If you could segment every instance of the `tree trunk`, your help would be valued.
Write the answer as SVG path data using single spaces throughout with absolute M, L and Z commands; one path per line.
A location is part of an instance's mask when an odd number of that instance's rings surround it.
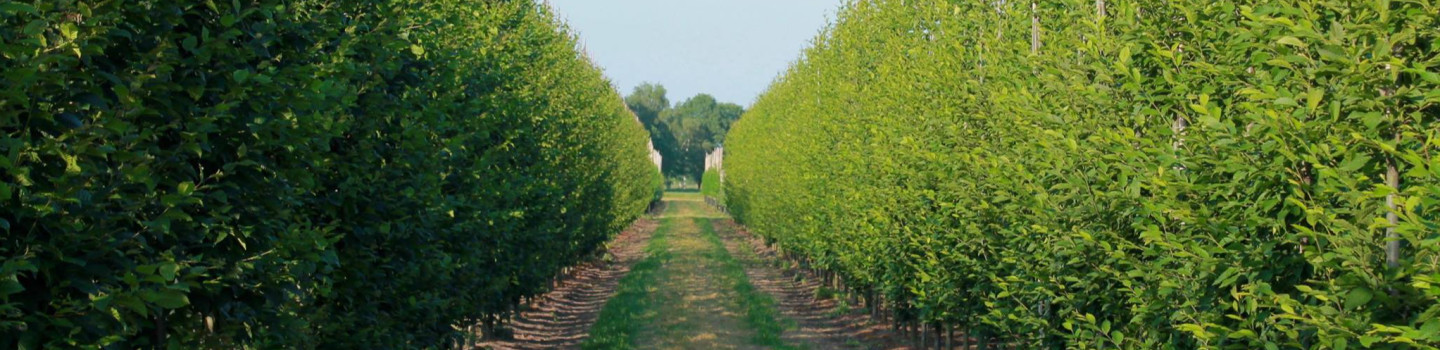
M 928 343 L 927 339 L 928 331 L 929 327 L 922 322 L 915 325 L 919 328 L 919 341 L 917 347 L 923 349 L 927 348 Z
M 954 341 L 954 330 L 952 325 L 946 324 L 942 324 L 942 327 L 945 333 L 945 336 L 943 349 L 949 350 L 953 349 Z
M 156 312 L 156 325 L 154 337 L 155 337 L 155 349 L 164 348 L 167 336 L 167 329 L 166 310 L 160 310 Z
M 1395 191 L 1387 195 L 1386 200 L 1386 205 L 1389 210 L 1387 213 L 1387 219 L 1390 225 L 1387 229 L 1385 250 L 1387 267 L 1394 268 L 1399 267 L 1399 262 L 1401 242 L 1395 228 L 1398 223 L 1398 219 L 1396 201 L 1397 194 L 1400 189 L 1399 173 L 1395 159 L 1392 155 L 1387 161 L 1387 172 L 1386 179 L 1387 185 Z M 1398 147 L 1400 133 L 1396 132 L 1396 142 Z
M 935 335 L 933 343 L 935 349 L 943 349 L 946 344 L 945 339 L 946 339 L 944 327 L 939 323 L 934 323 L 932 329 L 935 330 Z

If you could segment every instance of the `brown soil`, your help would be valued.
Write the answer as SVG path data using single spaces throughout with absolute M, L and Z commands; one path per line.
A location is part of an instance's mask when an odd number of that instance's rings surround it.
M 643 249 L 658 225 L 658 221 L 650 219 L 641 219 L 609 243 L 608 259 L 577 267 L 556 289 L 538 298 L 508 326 L 513 332 L 513 339 L 503 340 L 491 340 L 477 344 L 482 349 L 566 349 L 577 348 L 588 336 L 589 331 L 606 302 L 614 293 L 620 280 L 634 263 L 644 258 L 645 254 Z
M 688 212 L 688 216 L 709 218 L 731 254 L 743 264 L 748 278 L 757 289 L 772 296 L 781 315 L 795 322 L 795 327 L 786 330 L 782 337 L 785 343 L 811 349 L 912 349 L 904 338 L 854 304 L 849 312 L 839 312 L 840 299 L 815 299 L 820 288 L 819 277 L 782 263 L 776 251 L 723 215 L 710 217 Z M 643 218 L 610 243 L 609 259 L 579 267 L 554 290 L 539 298 L 509 324 L 514 339 L 488 341 L 477 344 L 481 349 L 576 349 L 588 338 L 590 330 L 608 299 L 614 295 L 620 279 L 626 275 L 633 264 L 645 258 L 644 248 L 658 226 L 658 221 Z M 695 310 L 672 310 L 666 319 L 679 320 L 675 322 L 659 321 L 649 333 L 662 329 L 688 329 L 693 338 L 666 341 L 655 334 L 640 334 L 658 348 L 748 348 L 748 346 L 722 346 L 718 344 L 739 343 L 720 340 L 744 335 L 739 324 L 728 324 L 721 319 L 733 319 L 736 315 L 726 315 L 718 305 L 728 298 L 716 292 L 708 273 L 677 275 L 678 280 L 660 284 L 655 292 L 668 294 L 655 296 L 677 298 Z M 683 206 L 667 209 L 667 216 L 682 216 Z
M 750 234 L 732 220 L 713 220 L 717 232 L 722 238 L 733 255 L 742 261 L 751 284 L 775 298 L 779 311 L 786 317 L 796 321 L 797 329 L 789 330 L 782 336 L 786 343 L 806 345 L 809 349 L 912 349 L 889 326 L 871 319 L 870 315 L 852 304 L 850 313 L 835 312 L 840 307 L 838 298 L 820 299 L 815 298 L 820 287 L 820 278 L 802 270 L 778 267 L 776 263 L 780 258 L 774 249 L 766 246 L 762 240 Z M 797 281 L 797 274 L 803 276 L 803 280 Z

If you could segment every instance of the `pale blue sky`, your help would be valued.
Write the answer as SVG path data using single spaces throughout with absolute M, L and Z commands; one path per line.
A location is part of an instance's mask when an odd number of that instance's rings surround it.
M 672 103 L 678 103 L 699 93 L 709 93 L 721 101 L 748 106 L 788 66 L 835 15 L 843 0 L 549 0 L 557 13 L 579 36 L 583 47 L 622 93 L 627 95 L 643 81 L 663 84 Z

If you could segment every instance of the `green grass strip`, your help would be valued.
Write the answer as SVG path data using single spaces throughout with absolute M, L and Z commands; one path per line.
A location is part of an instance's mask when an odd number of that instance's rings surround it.
M 647 257 L 636 263 L 618 284 L 616 295 L 606 302 L 597 321 L 592 327 L 589 338 L 580 346 L 584 349 L 629 349 L 637 347 L 637 335 L 645 326 L 658 316 L 648 311 L 657 309 L 650 304 L 659 301 L 649 296 L 648 288 L 664 277 L 662 265 L 672 257 L 668 250 L 667 238 L 673 225 L 673 219 L 663 219 L 645 248 Z
M 695 218 L 697 226 L 701 228 L 703 237 L 711 243 L 712 249 L 705 253 L 707 257 L 719 263 L 719 277 L 728 281 L 739 297 L 738 301 L 745 314 L 745 323 L 756 333 L 752 339 L 753 344 L 778 349 L 802 349 L 782 342 L 781 335 L 787 328 L 794 328 L 793 322 L 781 322 L 785 319 L 777 312 L 775 300 L 769 295 L 756 289 L 750 282 L 740 261 L 734 258 L 725 247 L 723 241 L 715 231 L 711 219 Z

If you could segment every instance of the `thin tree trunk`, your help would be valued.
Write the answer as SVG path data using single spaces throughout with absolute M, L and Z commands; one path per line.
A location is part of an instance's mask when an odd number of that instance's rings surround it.
M 160 310 L 156 312 L 156 325 L 154 337 L 155 337 L 155 348 L 163 348 L 165 345 L 167 334 L 166 310 Z
M 1387 216 L 1390 227 L 1388 227 L 1386 236 L 1387 240 L 1385 249 L 1387 266 L 1391 268 L 1395 268 L 1399 267 L 1399 262 L 1401 242 L 1395 228 L 1398 223 L 1398 218 L 1396 204 L 1396 196 L 1400 189 L 1399 172 L 1394 157 L 1390 157 L 1387 161 L 1387 171 L 1386 182 L 1393 190 L 1386 198 L 1386 204 L 1388 209 Z M 1396 143 L 1399 144 L 1399 133 L 1396 132 Z
M 946 339 L 945 334 L 944 327 L 939 323 L 934 323 L 933 328 L 935 331 L 934 343 L 934 348 L 939 349 L 943 349 L 946 344 L 945 339 Z
M 928 329 L 929 327 L 922 322 L 915 325 L 920 329 L 918 347 L 922 349 L 927 348 L 928 340 L 927 342 Z
M 954 341 L 954 332 L 953 325 L 946 324 L 942 324 L 942 328 L 944 329 L 945 335 L 944 345 L 943 349 L 949 350 L 953 349 Z

